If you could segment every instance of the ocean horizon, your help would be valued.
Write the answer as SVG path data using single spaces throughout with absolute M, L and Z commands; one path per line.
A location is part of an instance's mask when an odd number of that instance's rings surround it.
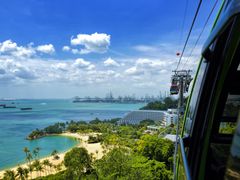
M 105 120 L 115 118 L 121 118 L 129 112 L 133 110 L 137 110 L 146 104 L 141 103 L 133 104 L 103 103 L 72 103 L 72 99 L 13 99 L 6 101 L 0 101 L 0 104 L 6 104 L 9 106 L 16 106 L 16 108 L 6 108 L 0 107 L 0 121 L 1 125 L 0 132 L 0 170 L 12 167 L 25 162 L 25 154 L 22 148 L 27 147 L 32 150 L 37 147 L 40 147 L 40 158 L 45 157 L 50 155 L 52 151 L 56 149 L 59 152 L 63 152 L 75 146 L 78 142 L 72 138 L 61 136 L 50 136 L 31 141 L 25 139 L 28 134 L 33 130 L 37 128 L 40 129 L 57 122 L 78 121 L 82 120 L 88 122 L 98 117 L 101 120 Z M 19 108 L 32 108 L 32 110 L 22 110 Z

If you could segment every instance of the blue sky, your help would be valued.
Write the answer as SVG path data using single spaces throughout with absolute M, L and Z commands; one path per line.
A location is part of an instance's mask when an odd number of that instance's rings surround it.
M 171 72 L 176 66 L 177 60 L 175 53 L 181 50 L 197 6 L 197 1 L 189 0 L 184 28 L 181 32 L 186 1 L 148 0 L 53 0 L 11 0 L 1 2 L 0 11 L 0 85 L 1 97 L 27 98 L 62 98 L 76 96 L 103 96 L 111 90 L 116 95 L 136 94 L 138 96 L 149 94 L 157 95 L 161 91 L 168 91 Z M 203 1 L 198 18 L 185 55 L 190 51 L 212 7 L 214 2 Z M 219 2 L 198 46 L 186 67 L 195 70 L 202 44 L 206 39 L 220 3 Z

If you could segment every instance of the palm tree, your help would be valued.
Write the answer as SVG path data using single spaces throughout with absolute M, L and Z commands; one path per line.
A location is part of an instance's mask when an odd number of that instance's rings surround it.
M 20 180 L 24 180 L 24 169 L 23 168 L 19 166 L 17 169 L 17 172 L 16 177 L 19 177 Z
M 24 168 L 23 171 L 24 171 L 24 175 L 25 179 L 29 179 L 28 178 L 29 171 L 28 168 Z
M 52 169 L 53 165 L 50 161 L 48 165 L 48 166 L 50 170 Z
M 40 149 L 41 148 L 37 147 L 33 150 L 33 154 L 35 158 L 36 161 L 37 157 L 39 158 L 39 153 Z
M 15 172 L 12 170 L 6 170 L 4 173 L 4 175 L 3 180 L 15 180 Z
M 39 170 L 40 176 L 41 178 L 41 171 L 42 173 L 44 169 L 41 163 L 39 163 L 36 169 L 38 172 Z
M 23 151 L 25 152 L 27 158 L 27 154 L 31 151 L 26 147 L 24 147 Z
M 53 165 L 54 171 L 57 172 L 57 165 Z
M 38 147 L 34 148 L 36 149 L 38 157 L 39 158 L 40 151 L 40 147 Z
M 45 174 L 46 176 L 48 171 L 47 170 L 47 166 L 49 166 L 50 162 L 48 159 L 45 159 L 42 163 L 45 169 Z
M 33 160 L 32 154 L 29 152 L 27 155 L 26 160 L 27 158 L 28 164 L 29 166 L 31 163 L 32 158 Z
M 39 172 L 40 161 L 39 160 L 36 160 L 32 163 L 33 169 L 34 170 L 37 172 Z
M 58 159 L 59 158 L 58 155 L 58 151 L 57 150 L 53 150 L 51 154 L 53 157 L 53 159 Z
M 28 171 L 30 172 L 31 178 L 32 180 L 32 172 L 34 171 L 34 167 L 33 164 L 29 164 L 28 167 Z
M 62 163 L 60 163 L 56 165 L 56 169 L 58 172 L 62 170 Z
M 23 150 L 26 156 L 26 160 L 29 165 L 32 157 L 32 156 L 29 149 L 26 147 L 25 146 Z

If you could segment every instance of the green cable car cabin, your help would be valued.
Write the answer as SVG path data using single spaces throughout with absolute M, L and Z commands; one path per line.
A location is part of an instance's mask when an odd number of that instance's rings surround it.
M 178 139 L 177 158 L 175 179 L 195 179 L 199 180 L 208 179 L 214 179 L 218 180 L 225 179 L 240 179 L 240 64 L 240 0 L 226 0 L 222 5 L 210 35 L 203 47 L 201 60 L 193 83 L 193 87 L 190 94 L 185 112 L 181 137 Z

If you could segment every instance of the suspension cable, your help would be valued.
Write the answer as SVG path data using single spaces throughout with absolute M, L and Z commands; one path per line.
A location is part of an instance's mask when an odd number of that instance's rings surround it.
M 192 54 L 198 43 L 205 29 L 212 14 L 218 2 L 218 0 L 216 0 L 216 1 L 213 6 L 208 16 L 203 28 L 198 37 L 190 53 L 190 54 L 187 59 L 183 66 L 184 67 L 185 67 L 189 60 L 192 55 Z
M 176 70 L 177 70 L 179 66 L 183 55 L 186 48 L 186 46 L 188 42 L 190 36 L 194 25 L 196 19 L 201 5 L 202 4 L 202 0 L 200 0 L 196 11 L 194 17 L 193 21 L 192 22 L 190 29 L 188 33 L 187 38 L 185 42 L 184 46 L 179 59 Z
M 182 40 L 183 34 L 183 30 L 185 25 L 187 12 L 188 6 L 189 1 L 187 0 L 186 1 L 184 12 L 183 21 L 181 27 L 180 35 L 179 40 L 179 44 L 178 45 L 180 46 Z

